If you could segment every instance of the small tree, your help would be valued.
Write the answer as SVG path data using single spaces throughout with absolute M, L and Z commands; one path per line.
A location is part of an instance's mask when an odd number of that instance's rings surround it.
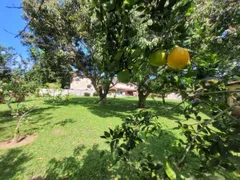
M 22 68 L 22 65 L 26 66 L 26 62 L 22 59 L 17 61 L 17 57 L 22 57 L 17 55 L 12 48 L 5 48 L 0 45 L 0 60 L 1 58 L 0 65 L 1 70 L 0 73 L 1 78 L 0 81 L 0 102 L 6 103 L 8 107 L 13 118 L 17 118 L 17 121 L 16 130 L 14 134 L 13 142 L 17 143 L 19 140 L 20 126 L 22 121 L 26 116 L 32 109 L 33 108 L 28 108 L 22 105 L 21 102 L 25 100 L 25 96 L 29 93 L 33 93 L 35 90 L 37 86 L 35 82 L 30 82 L 26 79 L 25 75 L 25 71 L 26 67 Z M 17 107 L 18 108 L 14 109 L 11 104 L 12 100 L 13 97 L 17 103 Z

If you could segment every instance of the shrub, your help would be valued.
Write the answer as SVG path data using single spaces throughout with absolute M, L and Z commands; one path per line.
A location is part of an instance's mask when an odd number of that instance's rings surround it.
M 90 93 L 86 92 L 85 91 L 84 96 L 90 96 Z
M 57 83 L 47 83 L 45 84 L 46 88 L 51 89 L 61 89 L 61 84 Z
M 99 93 L 95 92 L 94 91 L 93 96 L 98 96 L 98 94 Z

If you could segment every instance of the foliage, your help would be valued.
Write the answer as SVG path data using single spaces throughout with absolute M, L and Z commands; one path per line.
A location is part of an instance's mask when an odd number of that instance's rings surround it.
M 125 119 L 121 126 L 117 126 L 113 129 L 109 128 L 109 131 L 105 131 L 103 136 L 100 137 L 106 139 L 110 146 L 111 150 L 116 162 L 122 159 L 127 162 L 130 161 L 130 157 L 133 156 L 132 151 L 141 143 L 146 142 L 146 138 L 148 138 L 155 135 L 160 137 L 159 131 L 160 125 L 156 120 L 156 115 L 150 112 L 146 111 L 141 111 L 137 114 L 129 117 Z M 138 173 L 138 178 L 157 178 L 157 173 L 159 169 L 163 168 L 162 163 L 154 163 L 150 153 L 144 156 L 145 160 L 140 160 L 140 165 Z
M 64 62 L 62 58 L 64 57 L 60 56 L 53 56 L 50 54 L 46 54 L 46 52 L 42 50 L 41 50 L 34 47 L 30 48 L 30 52 L 31 57 L 34 62 L 34 64 L 32 68 L 27 73 L 28 77 L 33 81 L 39 82 L 38 83 L 42 86 L 47 83 L 61 83 L 61 88 L 66 88 L 70 86 L 70 82 L 71 78 L 72 68 L 67 65 L 63 64 Z
M 29 93 L 34 93 L 37 86 L 38 85 L 34 82 L 29 82 L 21 75 L 17 73 L 14 73 L 11 78 L 11 80 L 8 85 L 8 88 L 9 96 L 12 97 L 16 98 L 16 101 L 19 102 L 24 101 L 24 97 Z
M 43 72 L 48 76 L 59 77 L 65 82 L 69 74 L 72 68 L 76 69 L 79 74 L 88 77 L 92 82 L 95 89 L 99 94 L 101 100 L 105 100 L 111 83 L 116 70 L 112 68 L 106 70 L 106 66 L 104 61 L 108 61 L 110 57 L 105 53 L 106 48 L 110 46 L 105 40 L 105 36 L 101 34 L 97 34 L 96 32 L 100 28 L 95 28 L 95 22 L 97 22 L 95 15 L 92 11 L 92 3 L 88 1 L 67 1 L 67 0 L 60 2 L 54 0 L 45 2 L 39 11 L 35 8 L 41 3 L 36 0 L 36 1 L 23 0 L 23 7 L 25 12 L 24 19 L 28 21 L 34 16 L 34 21 L 30 21 L 29 27 L 29 31 L 22 34 L 24 44 L 28 46 L 32 50 L 31 53 L 35 55 L 36 59 L 40 62 L 36 66 L 44 67 Z M 40 56 L 36 55 L 38 51 L 40 51 Z M 112 55 L 115 52 L 111 52 Z
M 0 47 L 0 79 L 1 81 L 6 80 L 8 80 L 9 79 L 11 75 L 11 71 L 12 67 L 16 62 L 16 53 L 15 53 L 13 48 L 11 47 L 7 48 L 2 46 L 1 44 Z
M 57 90 L 61 89 L 61 84 L 58 82 L 54 83 L 47 83 L 45 84 L 46 88 L 50 89 Z
M 25 96 L 29 93 L 33 93 L 37 87 L 37 83 L 33 81 L 28 81 L 28 80 L 25 75 L 25 70 L 28 64 L 28 61 L 19 56 L 15 53 L 13 48 L 7 48 L 3 47 L 0 45 L 1 58 L 0 67 L 2 70 L 0 73 L 1 74 L 0 85 L 0 97 L 1 101 L 4 101 L 8 103 L 6 99 L 6 98 L 10 98 L 10 99 L 14 97 L 17 101 L 23 101 Z
M 175 45 L 181 45 L 188 48 L 191 53 L 192 65 L 185 70 L 181 71 L 175 71 L 168 69 L 162 69 L 156 78 L 156 83 L 152 85 L 161 92 L 165 85 L 166 90 L 170 90 L 180 93 L 184 101 L 188 101 L 191 104 L 185 108 L 184 114 L 187 120 L 196 121 L 192 124 L 179 122 L 179 127 L 183 132 L 187 139 L 181 141 L 180 146 L 186 148 L 180 159 L 175 153 L 176 159 L 176 166 L 181 169 L 187 166 L 186 158 L 190 153 L 194 153 L 200 160 L 200 166 L 193 175 L 197 178 L 206 178 L 209 173 L 213 176 L 224 171 L 233 172 L 239 169 L 239 159 L 236 155 L 239 151 L 238 143 L 239 139 L 238 134 L 239 121 L 230 115 L 233 107 L 229 107 L 227 103 L 227 98 L 232 94 L 227 89 L 226 85 L 230 80 L 239 79 L 237 69 L 239 70 L 239 45 L 237 44 L 239 36 L 239 7 L 236 1 L 164 1 L 152 1 L 151 3 L 143 1 L 135 1 L 124 4 L 126 1 L 114 2 L 114 6 L 108 6 L 109 2 L 105 2 L 101 4 L 96 2 L 96 11 L 100 11 L 99 20 L 103 22 L 108 17 L 118 16 L 125 20 L 120 27 L 119 24 L 111 24 L 111 28 L 106 27 L 106 31 L 110 33 L 115 29 L 114 34 L 118 33 L 119 39 L 126 38 L 125 42 L 122 46 L 122 49 L 130 49 L 137 44 L 143 51 L 143 58 L 137 57 L 138 61 L 134 62 L 134 58 L 129 58 L 129 60 L 125 65 L 126 69 L 131 69 L 132 62 L 136 64 L 136 70 L 133 74 L 142 74 L 140 65 L 154 48 L 162 47 L 169 50 Z M 134 27 L 134 22 L 140 22 L 145 28 L 140 27 L 134 35 L 127 35 L 123 32 L 130 32 L 130 28 Z M 146 41 L 135 44 L 135 38 L 139 40 L 149 36 L 150 42 Z M 199 115 L 200 111 L 206 113 L 209 117 L 204 119 Z M 125 54 L 118 60 L 124 62 L 124 55 L 129 52 L 125 50 Z M 125 12 L 130 15 L 124 19 Z M 137 21 L 130 18 L 138 16 Z M 230 20 L 225 23 L 226 19 Z M 228 31 L 223 34 L 224 30 Z M 141 36 L 137 35 L 142 32 Z M 112 41 L 115 40 L 113 35 Z M 146 80 L 147 83 L 152 81 Z
M 90 96 L 90 93 L 86 92 L 85 91 L 84 96 Z
M 98 96 L 98 94 L 99 93 L 95 92 L 94 91 L 93 96 Z

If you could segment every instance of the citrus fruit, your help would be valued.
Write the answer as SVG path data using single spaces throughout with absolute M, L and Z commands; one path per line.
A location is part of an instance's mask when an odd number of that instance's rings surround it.
M 180 47 L 175 47 L 170 53 L 168 56 L 167 60 L 168 66 L 174 69 L 182 69 L 187 66 L 190 62 L 190 56 L 187 50 L 187 49 Z
M 154 52 L 149 56 L 149 63 L 153 66 L 161 66 L 166 64 L 166 52 L 163 50 L 158 50 Z
M 117 74 L 117 76 L 118 80 L 123 83 L 128 83 L 130 80 L 131 75 L 129 71 L 128 70 L 124 70 L 120 72 Z

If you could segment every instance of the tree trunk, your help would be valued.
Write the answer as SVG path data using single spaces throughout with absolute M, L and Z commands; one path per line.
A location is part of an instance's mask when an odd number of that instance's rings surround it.
M 16 133 L 14 134 L 13 143 L 18 143 L 19 141 L 19 135 L 21 134 L 18 133 Z
M 106 104 L 106 102 L 107 94 L 103 93 L 104 94 L 99 95 L 100 99 L 99 103 L 102 104 Z
M 108 86 L 105 86 L 104 90 L 100 85 L 99 90 L 99 95 L 100 99 L 99 103 L 102 104 L 106 104 L 107 96 L 109 88 L 109 84 Z
M 144 95 L 144 92 L 140 90 L 138 90 L 138 108 L 145 108 L 146 103 L 146 99 L 150 93 L 148 92 L 147 91 Z
M 19 141 L 20 132 L 19 134 L 20 130 L 19 132 L 20 129 L 20 122 L 22 118 L 22 117 L 18 119 L 17 125 L 14 136 L 13 141 L 13 143 L 18 143 Z
M 162 101 L 164 105 L 166 104 L 165 99 L 165 94 L 163 92 L 162 97 Z

